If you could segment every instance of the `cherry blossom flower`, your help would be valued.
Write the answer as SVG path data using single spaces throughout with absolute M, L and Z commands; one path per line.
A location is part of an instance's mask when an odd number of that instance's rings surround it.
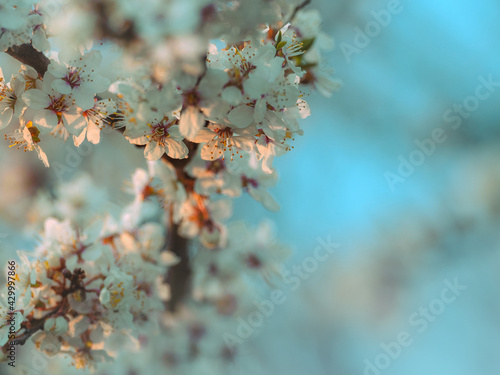
M 269 137 L 261 130 L 259 133 L 259 137 L 255 144 L 256 150 L 256 155 L 260 161 L 262 159 L 262 169 L 264 172 L 269 174 L 274 172 L 274 169 L 272 167 L 273 161 L 275 156 L 280 156 L 290 150 L 290 146 L 286 143 L 285 144 L 285 139 L 282 141 L 277 141 Z M 292 136 L 292 132 L 287 132 L 285 138 L 291 138 Z
M 231 190 L 225 188 L 231 176 L 226 165 L 227 161 L 220 159 L 212 160 L 208 161 L 201 158 L 200 151 L 191 160 L 186 169 L 191 176 L 195 177 L 196 181 L 195 180 L 194 190 L 199 194 L 203 195 L 222 194 L 230 196 L 237 196 L 237 194 L 233 194 Z
M 98 144 L 100 141 L 100 131 L 107 125 L 108 117 L 116 113 L 116 104 L 110 99 L 105 100 L 95 101 L 94 106 L 84 111 L 82 109 L 81 115 L 74 121 L 68 124 L 68 131 L 73 134 L 74 145 L 78 147 L 85 139 L 94 144 Z
M 3 82 L 3 78 L 0 77 L 0 130 L 8 126 L 19 117 L 24 109 L 25 105 L 21 98 L 25 91 L 26 87 L 26 81 L 22 75 L 17 75 L 12 78 L 8 86 Z
M 256 228 L 254 233 L 245 230 L 241 231 L 236 228 L 229 232 L 235 237 L 230 237 L 228 241 L 230 245 L 235 247 L 236 252 L 241 258 L 246 268 L 252 271 L 256 271 L 262 273 L 266 280 L 270 281 L 273 276 L 280 275 L 282 262 L 288 257 L 290 251 L 286 247 L 278 243 L 275 239 L 272 227 L 269 222 L 263 222 Z M 242 236 L 246 239 L 242 242 Z
M 44 164 L 46 167 L 50 166 L 46 155 L 38 144 L 40 141 L 40 132 L 37 126 L 35 126 L 31 121 L 26 124 L 21 123 L 20 128 L 16 129 L 15 132 L 8 135 L 5 135 L 5 139 L 10 141 L 11 145 L 8 147 L 15 147 L 19 150 L 22 146 L 25 151 L 36 151 L 38 157 Z
M 218 94 L 227 81 L 227 76 L 223 72 L 215 70 L 208 70 L 198 83 L 193 81 L 197 79 L 190 76 L 184 76 L 178 87 L 181 90 L 184 100 L 183 108 L 180 116 L 179 125 L 180 131 L 183 136 L 190 140 L 194 138 L 205 123 L 206 116 L 216 103 L 217 99 L 214 93 Z
M 289 27 L 286 26 L 278 32 L 275 38 L 276 46 L 276 50 L 277 56 L 284 58 L 286 63 L 286 67 L 290 68 L 293 72 L 299 76 L 299 77 L 303 75 L 303 72 L 301 68 L 296 66 L 293 58 L 302 55 L 304 52 L 303 48 L 304 46 L 300 40 L 295 32 L 291 31 Z
M 37 88 L 31 89 L 24 93 L 23 99 L 31 110 L 35 111 L 33 118 L 33 122 L 41 129 L 42 133 L 50 132 L 54 135 L 59 134 L 65 141 L 69 135 L 67 127 L 74 122 L 79 120 L 78 112 L 71 95 L 61 94 L 53 90 L 50 84 L 50 79 L 46 79 L 42 83 L 41 89 Z
M 187 199 L 187 195 L 186 188 L 182 182 L 180 182 L 175 169 L 170 163 L 150 162 L 151 172 L 152 176 L 159 180 L 161 184 L 161 188 L 158 189 L 160 202 L 164 209 L 172 213 L 172 222 L 177 223 L 182 219 L 181 210 L 182 206 Z
M 204 246 L 211 248 L 218 246 L 224 235 L 224 228 L 221 222 L 230 216 L 231 212 L 231 206 L 229 200 L 208 201 L 201 196 L 195 193 L 191 193 L 187 200 L 182 204 L 181 211 L 182 220 L 178 231 L 184 236 L 191 238 L 196 236 L 200 236 L 200 240 Z
M 94 98 L 96 94 L 106 91 L 109 87 L 110 81 L 97 73 L 100 67 L 102 59 L 100 52 L 95 50 L 81 55 L 77 52 L 62 50 L 59 54 L 59 63 L 52 61 L 48 68 L 48 72 L 56 78 L 51 83 L 51 87 L 58 93 L 66 95 L 72 95 L 76 105 L 85 111 L 91 109 L 94 105 Z
M 231 160 L 239 154 L 241 150 L 252 150 L 255 138 L 251 135 L 244 134 L 238 135 L 232 128 L 225 126 L 210 124 L 208 127 L 201 129 L 196 137 L 193 141 L 197 143 L 202 143 L 201 156 L 203 160 L 216 160 L 220 158 L 225 159 L 228 153 Z
M 279 62 L 275 59 L 272 64 L 265 65 L 263 74 L 261 69 L 251 73 L 248 80 L 244 84 L 245 93 L 249 99 L 255 100 L 254 105 L 249 107 L 242 104 L 230 113 L 230 121 L 237 123 L 242 121 L 248 114 L 252 115 L 255 122 L 259 123 L 264 121 L 267 110 L 278 111 L 296 104 L 300 97 L 300 92 L 297 86 L 298 82 L 298 77 L 294 75 L 289 75 L 285 77 L 284 73 Z
M 241 176 L 241 184 L 243 189 L 247 191 L 250 196 L 260 203 L 267 209 L 275 212 L 279 210 L 279 206 L 274 199 L 266 189 L 270 187 L 274 186 L 277 180 L 277 176 L 275 172 L 274 174 L 262 174 L 258 177 L 253 178 L 246 175 Z
M 1 27 L 0 38 L 0 50 L 4 51 L 12 46 L 30 42 L 33 35 L 34 29 L 36 32 L 35 41 L 39 41 L 40 37 L 36 28 L 43 23 L 43 17 L 36 12 L 33 12 L 33 1 L 27 0 L 4 0 L 0 6 L 0 23 Z
M 140 128 L 136 128 L 133 132 L 127 130 L 126 135 L 131 143 L 141 145 L 146 145 L 144 152 L 146 159 L 151 160 L 157 160 L 165 154 L 172 158 L 179 159 L 186 158 L 188 154 L 188 149 L 182 140 L 183 138 L 179 132 L 178 119 L 173 116 L 171 117 L 164 116 L 160 118 L 153 115 L 147 123 L 148 130 L 144 131 L 142 136 L 136 137 L 140 134 Z

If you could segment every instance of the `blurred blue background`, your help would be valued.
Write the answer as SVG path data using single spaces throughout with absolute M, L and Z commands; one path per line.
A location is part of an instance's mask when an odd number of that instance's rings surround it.
M 241 374 L 378 374 L 368 369 L 365 360 L 373 361 L 383 350 L 380 344 L 396 341 L 399 332 L 408 331 L 414 340 L 381 374 L 448 374 L 461 375 L 498 373 L 500 336 L 498 291 L 500 251 L 500 225 L 498 214 L 500 199 L 500 90 L 496 90 L 454 130 L 443 118 L 444 113 L 475 93 L 480 76 L 500 81 L 500 52 L 498 46 L 500 3 L 496 1 L 400 1 L 399 10 L 366 47 L 346 58 L 342 46 L 355 46 L 356 27 L 364 30 L 374 19 L 373 12 L 387 11 L 390 1 L 312 1 L 324 16 L 324 31 L 335 38 L 336 48 L 327 56 L 343 86 L 332 98 L 310 97 L 312 116 L 304 121 L 305 136 L 295 140 L 295 150 L 276 161 L 280 179 L 274 193 L 282 208 L 278 214 L 269 214 L 246 199 L 239 200 L 234 211 L 242 217 L 250 211 L 256 222 L 264 215 L 275 221 L 279 237 L 292 246 L 294 253 L 289 265 L 299 264 L 308 256 L 312 256 L 320 238 L 330 237 L 340 245 L 338 252 L 319 267 L 277 311 L 261 330 L 256 345 L 249 350 L 247 368 L 242 365 Z M 384 175 L 387 171 L 397 173 L 400 155 L 406 158 L 417 148 L 414 141 L 429 138 L 435 128 L 444 128 L 448 137 L 404 182 L 395 184 L 393 192 Z M 409 322 L 409 317 L 440 296 L 445 280 L 456 279 L 468 288 L 420 334 Z M 259 355 L 259 361 L 252 361 L 253 355 Z

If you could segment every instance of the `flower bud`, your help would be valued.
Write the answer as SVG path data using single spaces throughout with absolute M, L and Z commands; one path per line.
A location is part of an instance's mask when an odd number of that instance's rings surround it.
M 65 270 L 64 268 L 62 272 L 63 276 L 67 279 L 70 279 L 72 276 L 71 270 L 70 272 L 66 267 Z

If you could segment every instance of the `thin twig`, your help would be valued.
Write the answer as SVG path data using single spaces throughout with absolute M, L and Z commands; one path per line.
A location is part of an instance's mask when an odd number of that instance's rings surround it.
M 30 327 L 20 336 L 15 338 L 14 341 L 17 341 L 19 345 L 24 345 L 29 338 L 38 331 L 42 329 L 47 319 L 49 318 L 57 312 L 57 310 L 54 310 L 42 318 L 34 321 Z
M 298 5 L 294 10 L 288 21 L 285 24 L 291 23 L 299 11 L 311 3 L 311 0 L 305 0 L 302 4 Z
M 30 66 L 36 70 L 41 77 L 43 77 L 48 68 L 50 61 L 48 57 L 41 52 L 37 50 L 30 44 L 23 44 L 18 46 L 13 46 L 6 50 L 5 52 L 22 63 Z

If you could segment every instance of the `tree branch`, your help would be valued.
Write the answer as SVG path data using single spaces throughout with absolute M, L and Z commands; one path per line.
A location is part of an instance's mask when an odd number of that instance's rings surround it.
M 170 268 L 165 278 L 171 288 L 171 298 L 168 307 L 171 311 L 175 311 L 180 303 L 189 292 L 191 276 L 191 267 L 189 263 L 188 240 L 182 237 L 178 233 L 178 226 L 170 219 L 169 227 L 167 232 L 168 236 L 166 247 L 176 255 L 180 259 L 179 263 Z M 37 51 L 34 47 L 29 44 L 24 44 L 10 48 L 5 52 L 22 63 L 32 67 L 43 77 L 48 68 L 50 61 L 42 52 Z M 197 145 L 191 142 L 185 142 L 189 150 L 189 156 L 185 159 L 173 159 L 164 154 L 162 160 L 174 166 L 179 180 L 185 187 L 189 191 L 192 187 L 192 178 L 186 174 L 184 168 L 191 159 L 196 151 Z M 110 117 L 110 125 L 114 121 Z M 198 81 L 202 79 L 203 74 Z M 116 129 L 122 132 L 122 129 Z M 137 146 L 141 148 L 145 146 Z
M 180 260 L 178 263 L 170 268 L 166 276 L 166 280 L 169 284 L 171 289 L 171 296 L 168 305 L 170 311 L 175 312 L 182 301 L 189 292 L 191 285 L 191 276 L 192 272 L 189 260 L 189 254 L 188 239 L 181 237 L 178 233 L 179 226 L 170 221 L 169 229 L 168 231 L 169 239 L 167 249 L 175 254 Z
M 189 257 L 189 243 L 188 239 L 181 237 L 178 232 L 179 228 L 179 224 L 174 224 L 173 219 L 173 212 L 169 211 L 167 235 L 168 236 L 166 249 L 172 252 L 178 257 L 180 261 L 169 269 L 165 279 L 170 286 L 171 290 L 171 297 L 168 303 L 168 307 L 171 312 L 175 312 L 177 308 L 182 301 L 189 293 L 191 286 L 191 278 L 192 272 Z M 185 173 L 185 167 L 196 152 L 197 144 L 190 142 L 186 142 L 189 149 L 188 159 L 171 159 L 166 154 L 162 156 L 163 161 L 172 164 L 176 170 L 177 176 L 179 180 L 184 186 L 187 191 L 193 190 L 194 184 L 193 179 Z
M 298 5 L 294 10 L 288 21 L 284 24 L 291 23 L 299 11 L 311 3 L 311 0 L 305 0 L 302 4 Z
M 40 76 L 44 77 L 43 76 L 47 70 L 50 63 L 50 60 L 41 52 L 36 50 L 32 45 L 28 44 L 24 44 L 17 46 L 13 46 L 8 49 L 5 52 L 22 63 L 30 66 L 36 70 Z

